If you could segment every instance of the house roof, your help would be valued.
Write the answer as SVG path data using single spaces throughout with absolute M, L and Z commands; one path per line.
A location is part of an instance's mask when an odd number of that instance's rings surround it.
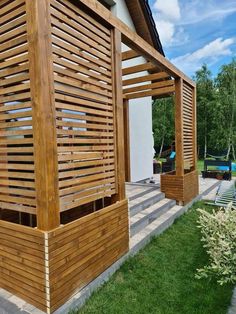
M 125 0 L 128 9 L 134 24 L 137 33 L 150 44 L 154 47 L 164 56 L 165 56 L 159 36 L 154 20 L 148 1 L 149 0 Z

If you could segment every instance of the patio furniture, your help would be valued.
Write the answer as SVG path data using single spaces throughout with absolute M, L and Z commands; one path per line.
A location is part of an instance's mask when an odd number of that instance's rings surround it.
M 175 159 L 176 153 L 173 151 L 172 151 L 169 157 L 166 158 L 166 161 L 162 162 L 162 173 L 173 171 L 175 168 Z
M 231 180 L 232 174 L 232 168 L 231 161 L 229 160 L 211 160 L 205 159 L 204 162 L 204 171 L 202 171 L 202 177 L 205 178 L 217 178 L 220 174 L 222 175 L 222 179 L 227 180 Z M 215 167 L 215 169 L 210 169 L 207 167 Z

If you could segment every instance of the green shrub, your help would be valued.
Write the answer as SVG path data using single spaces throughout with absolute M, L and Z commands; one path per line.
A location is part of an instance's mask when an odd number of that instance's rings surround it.
M 209 264 L 200 269 L 197 270 L 196 278 L 203 278 L 216 277 L 218 283 L 221 285 L 229 283 L 236 284 L 236 207 L 235 209 L 230 202 L 226 209 L 214 210 L 212 214 L 201 209 L 197 209 L 201 214 L 198 220 L 198 226 L 201 230 L 203 246 L 206 248 L 209 259 Z

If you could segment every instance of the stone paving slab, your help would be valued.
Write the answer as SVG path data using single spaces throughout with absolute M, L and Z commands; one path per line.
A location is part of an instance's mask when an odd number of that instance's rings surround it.
M 14 295 L 10 294 L 10 293 L 3 289 L 0 289 L 0 314 L 44 314 L 44 313 L 32 305 L 29 304 L 23 300 Z

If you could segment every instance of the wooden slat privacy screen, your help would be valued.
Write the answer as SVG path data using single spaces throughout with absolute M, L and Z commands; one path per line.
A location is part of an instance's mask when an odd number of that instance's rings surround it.
M 114 130 L 112 72 L 112 46 L 111 31 L 102 25 L 68 1 L 60 0 L 51 0 L 51 16 L 53 60 L 56 117 L 59 182 L 60 211 L 64 211 L 95 200 L 112 195 L 116 192 L 115 185 L 115 134 Z M 1 182 L 0 208 L 36 214 L 36 199 L 34 169 L 34 159 L 32 109 L 30 87 L 29 66 L 25 0 L 1 1 L 0 14 L 1 18 L 0 41 L 0 173 Z
M 59 168 L 59 183 L 61 211 L 66 210 L 115 193 L 114 129 L 113 110 L 112 78 L 111 31 L 107 29 L 68 1 L 60 0 L 61 1 L 51 0 L 51 14 L 53 42 L 53 54 L 57 127 L 58 158 Z
M 187 84 L 188 83 L 183 82 L 183 150 L 184 162 L 190 167 L 194 167 L 194 146 L 193 148 L 194 138 L 195 134 L 194 133 L 195 124 L 194 119 L 194 110 L 193 105 L 194 107 L 193 92 L 193 88 Z
M 28 48 L 26 26 L 26 13 L 24 0 L 17 0 L 13 1 L 0 1 L 0 19 L 1 23 L 0 32 L 0 176 L 1 180 L 0 197 L 0 208 L 1 208 L 36 214 L 36 208 L 34 174 L 33 140 L 32 121 L 32 113 L 31 98 L 29 78 L 29 67 Z

